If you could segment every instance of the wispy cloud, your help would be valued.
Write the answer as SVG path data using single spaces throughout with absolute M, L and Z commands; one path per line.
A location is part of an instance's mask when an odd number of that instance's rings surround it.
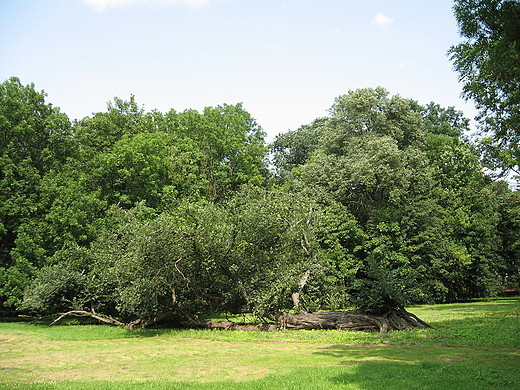
M 371 23 L 380 27 L 385 27 L 393 23 L 393 20 L 384 14 L 378 13 L 373 19 Z
M 186 6 L 195 8 L 203 6 L 208 5 L 210 0 L 79 0 L 101 12 L 108 8 L 114 8 L 128 6 L 132 5 L 143 6 L 149 5 L 152 6 L 164 6 L 181 4 Z

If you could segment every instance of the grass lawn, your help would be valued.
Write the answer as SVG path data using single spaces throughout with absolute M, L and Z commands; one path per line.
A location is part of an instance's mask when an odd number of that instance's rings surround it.
M 21 322 L 0 322 L 0 389 L 288 389 L 426 389 L 459 390 L 520 389 L 520 299 L 509 299 L 459 304 L 411 307 L 407 309 L 433 325 L 435 329 L 394 332 L 385 335 L 339 331 L 303 331 L 255 332 L 202 330 L 143 330 L 129 332 L 119 328 L 102 325 L 65 325 L 51 327 Z

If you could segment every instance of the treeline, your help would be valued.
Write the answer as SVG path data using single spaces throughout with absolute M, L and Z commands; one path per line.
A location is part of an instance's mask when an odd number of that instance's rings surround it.
M 13 77 L 0 85 L 0 298 L 3 314 L 46 314 L 75 310 L 99 313 L 126 321 L 149 321 L 166 315 L 179 323 L 216 312 L 252 312 L 266 318 L 281 310 L 355 309 L 376 315 L 414 303 L 453 302 L 496 295 L 507 285 L 520 286 L 518 193 L 510 190 L 505 182 L 491 180 L 479 162 L 479 147 L 465 138 L 469 123 L 461 112 L 432 103 L 424 106 L 379 88 L 351 91 L 335 99 L 328 116 L 278 136 L 267 146 L 263 130 L 240 104 L 177 112 L 144 111 L 134 100 L 113 99 L 106 111 L 73 122 L 45 100 L 45 94 Z

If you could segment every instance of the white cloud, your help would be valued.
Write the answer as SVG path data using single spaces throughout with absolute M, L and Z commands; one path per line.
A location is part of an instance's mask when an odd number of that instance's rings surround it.
M 371 23 L 380 27 L 385 27 L 393 23 L 393 20 L 384 14 L 378 13 L 374 18 Z
M 147 5 L 154 6 L 164 6 L 180 4 L 194 8 L 204 6 L 209 4 L 209 0 L 80 0 L 101 12 L 108 8 L 114 8 L 127 6 L 134 5 L 143 6 Z

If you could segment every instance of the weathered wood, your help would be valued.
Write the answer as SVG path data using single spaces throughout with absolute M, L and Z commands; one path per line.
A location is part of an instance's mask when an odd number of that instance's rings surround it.
M 346 311 L 320 311 L 312 313 L 302 312 L 295 314 L 283 312 L 278 315 L 277 320 L 280 328 L 287 329 L 332 329 L 345 330 L 368 331 L 378 331 L 385 334 L 388 330 L 402 330 L 414 328 L 427 328 L 431 326 L 417 317 L 403 309 L 391 311 L 383 316 L 377 316 L 367 315 Z
M 277 313 L 276 318 L 277 324 L 267 324 L 253 325 L 241 324 L 229 321 L 220 321 L 216 322 L 200 320 L 192 321 L 191 324 L 197 326 L 212 329 L 233 330 L 256 331 L 254 330 L 271 331 L 283 329 L 295 330 L 330 329 L 373 332 L 378 331 L 382 333 L 386 333 L 390 330 L 403 330 L 415 328 L 427 328 L 431 326 L 414 315 L 403 309 L 399 309 L 391 311 L 383 316 L 377 316 L 361 314 L 350 311 L 320 311 L 311 313 L 302 311 L 296 314 L 285 312 Z
M 383 318 L 344 311 L 319 311 L 314 313 L 302 312 L 295 314 L 285 312 L 281 313 L 277 316 L 277 321 L 281 329 L 330 329 L 347 330 L 370 331 L 374 331 L 387 332 L 388 326 Z
M 330 329 L 360 331 L 377 331 L 384 333 L 390 330 L 402 330 L 415 328 L 431 328 L 431 326 L 414 315 L 403 309 L 389 311 L 385 316 L 377 316 L 361 314 L 348 311 L 321 311 L 310 313 L 302 311 L 296 314 L 284 312 L 276 314 L 276 324 L 265 323 L 256 325 L 244 324 L 228 321 L 207 321 L 195 318 L 189 321 L 190 326 L 196 326 L 211 329 L 255 331 L 273 331 L 281 329 L 297 330 L 304 329 Z M 102 322 L 113 325 L 123 326 L 130 330 L 137 326 L 144 328 L 155 324 L 166 318 L 171 316 L 175 313 L 162 313 L 149 320 L 139 319 L 126 324 L 107 316 L 100 315 L 94 312 L 82 311 L 70 311 L 61 315 L 48 326 L 53 325 L 68 315 L 90 317 Z

